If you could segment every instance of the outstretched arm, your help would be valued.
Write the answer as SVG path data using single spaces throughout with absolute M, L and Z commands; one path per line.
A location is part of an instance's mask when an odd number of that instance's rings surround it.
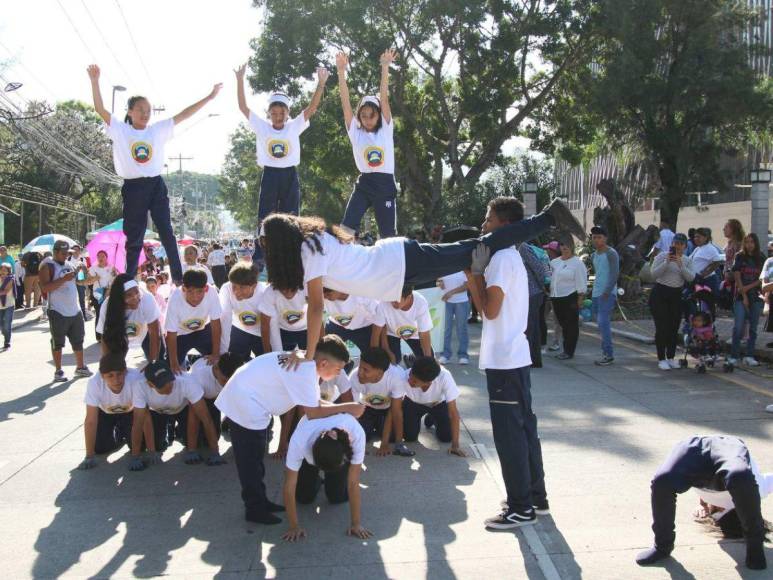
M 380 92 L 381 110 L 383 120 L 387 123 L 391 123 L 392 117 L 391 108 L 389 102 L 389 67 L 393 63 L 397 56 L 397 52 L 393 49 L 386 49 L 380 58 L 381 70 Z
M 346 80 L 346 68 L 348 64 L 348 57 L 343 51 L 336 54 L 336 62 L 338 77 L 340 97 L 347 131 L 350 129 L 353 118 L 353 114 L 348 87 Z
M 95 110 L 104 121 L 109 125 L 110 123 L 111 113 L 106 110 L 104 106 L 99 85 L 100 69 L 98 65 L 94 64 L 88 66 L 87 70 L 91 83 L 93 101 Z
M 317 70 L 318 84 L 310 104 L 303 112 L 305 120 L 309 120 L 316 112 L 322 97 L 326 83 L 331 73 L 325 67 L 319 67 Z
M 244 78 L 246 70 L 246 63 L 234 70 L 236 75 L 237 85 L 237 96 L 239 109 L 248 120 L 250 116 L 250 110 L 247 105 L 244 87 Z
M 214 85 L 212 90 L 209 95 L 182 110 L 182 111 L 173 117 L 174 124 L 176 125 L 189 118 L 197 112 L 208 102 L 216 97 L 222 87 L 222 83 L 218 83 Z

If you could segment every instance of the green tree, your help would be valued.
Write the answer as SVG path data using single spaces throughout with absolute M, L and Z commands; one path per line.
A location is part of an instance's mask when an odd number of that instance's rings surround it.
M 719 169 L 720 156 L 749 142 L 751 134 L 769 121 L 773 107 L 770 83 L 752 68 L 750 59 L 765 54 L 754 35 L 760 14 L 733 0 L 602 0 L 599 35 L 604 39 L 594 57 L 594 66 L 576 68 L 562 80 L 562 85 L 543 111 L 552 131 L 533 131 L 544 150 L 555 152 L 572 162 L 581 161 L 585 155 L 600 152 L 612 153 L 626 147 L 638 152 L 651 166 L 659 186 L 661 216 L 675 226 L 687 192 L 722 189 L 724 180 Z
M 398 204 L 401 229 L 415 221 L 427 228 L 440 216 L 443 196 L 472 192 L 486 172 L 500 161 L 501 145 L 524 130 L 524 125 L 570 68 L 584 62 L 592 45 L 593 0 L 514 1 L 416 0 L 254 0 L 255 6 L 264 10 L 263 35 L 253 40 L 249 82 L 255 91 L 283 89 L 295 97 L 304 95 L 304 79 L 309 79 L 320 61 L 333 70 L 332 55 L 339 49 L 350 53 L 349 85 L 354 99 L 376 91 L 378 83 L 378 55 L 389 45 L 400 51 L 400 63 L 392 70 L 390 92 L 395 119 L 396 177 L 403 193 Z M 309 132 L 304 135 L 302 168 L 310 166 L 312 177 L 322 178 L 337 195 L 346 194 L 356 172 L 343 128 L 340 107 L 333 91 L 325 99 L 321 113 L 330 117 L 329 123 L 315 119 Z M 331 165 L 329 148 L 336 157 Z M 313 182 L 315 187 L 326 187 L 320 182 Z

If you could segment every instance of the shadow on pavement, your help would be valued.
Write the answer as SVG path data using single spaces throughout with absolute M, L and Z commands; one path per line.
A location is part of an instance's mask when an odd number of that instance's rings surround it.
M 0 403 L 0 422 L 6 421 L 12 419 L 11 415 L 32 415 L 41 411 L 45 408 L 47 400 L 64 392 L 73 384 L 74 380 L 60 383 L 48 383 L 39 387 L 23 396 L 16 399 Z

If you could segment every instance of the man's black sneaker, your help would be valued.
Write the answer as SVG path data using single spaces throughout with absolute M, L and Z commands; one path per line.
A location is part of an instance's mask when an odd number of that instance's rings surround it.
M 533 508 L 536 514 L 541 516 L 550 514 L 550 509 L 548 501 L 546 500 L 540 502 L 535 502 Z
M 269 512 L 284 512 L 286 508 L 283 506 L 267 500 L 266 503 L 266 510 Z
M 604 355 L 601 359 L 594 361 L 594 364 L 598 366 L 608 366 L 613 364 L 614 362 L 614 358 L 606 355 Z
M 536 514 L 533 509 L 526 512 L 522 512 L 508 509 L 504 509 L 498 516 L 486 519 L 485 524 L 488 528 L 505 530 L 528 525 L 533 525 L 536 521 Z
M 560 200 L 556 198 L 552 200 L 550 204 L 543 209 L 543 212 L 548 214 L 553 218 L 556 228 L 567 231 L 579 239 L 584 241 L 588 236 L 581 224 L 574 216 L 566 205 Z
M 662 550 L 656 547 L 653 547 L 649 549 L 641 552 L 636 557 L 636 563 L 641 566 L 648 566 L 667 558 L 670 556 L 671 550 Z
M 261 513 L 245 512 L 245 520 L 250 522 L 262 524 L 267 525 L 274 525 L 282 522 L 281 518 L 280 518 L 269 512 Z

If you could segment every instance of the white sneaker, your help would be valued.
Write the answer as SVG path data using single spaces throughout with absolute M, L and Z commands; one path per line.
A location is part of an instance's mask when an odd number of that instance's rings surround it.
M 680 366 L 679 362 L 674 359 L 668 359 L 667 361 L 671 369 L 678 369 L 681 367 Z
M 448 364 L 449 360 L 448 358 L 442 355 L 440 355 L 437 359 L 438 363 L 443 365 Z
M 753 367 L 759 366 L 760 363 L 754 358 L 752 357 L 744 357 L 743 359 L 743 363 L 748 366 Z
M 667 360 L 659 360 L 658 365 L 659 369 L 664 370 L 671 370 L 671 368 L 672 368 Z
M 458 361 L 458 364 L 463 365 L 468 365 L 469 363 L 470 362 L 468 357 L 460 357 Z
M 726 359 L 726 363 L 736 366 L 738 363 L 738 359 L 731 357 L 727 357 Z
M 557 343 L 552 343 L 548 348 L 549 351 L 553 352 L 560 351 L 561 349 L 561 345 Z
M 765 410 L 769 413 L 773 413 L 773 404 L 769 405 L 767 405 Z

